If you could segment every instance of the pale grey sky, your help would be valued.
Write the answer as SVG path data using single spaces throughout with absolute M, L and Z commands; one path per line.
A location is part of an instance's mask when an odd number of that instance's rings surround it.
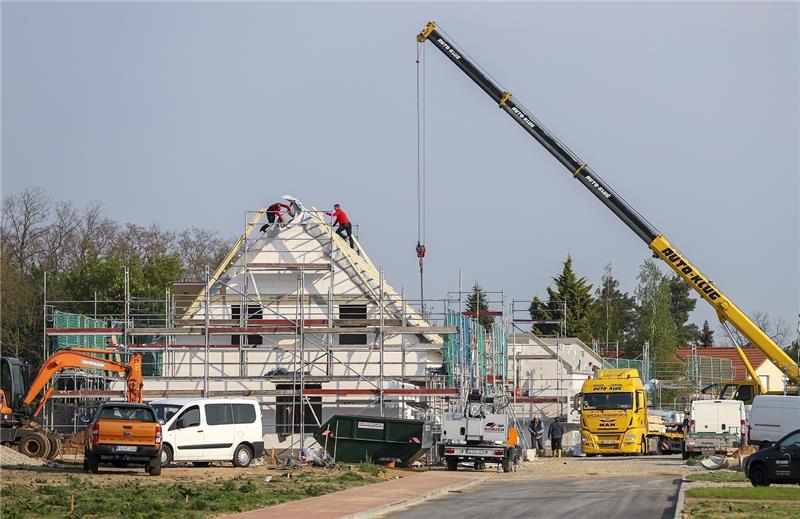
M 385 267 L 387 280 L 417 297 L 415 34 L 433 18 L 470 54 L 705 272 L 745 311 L 761 310 L 784 317 L 794 330 L 800 305 L 799 120 L 800 107 L 798 3 L 299 3 L 2 3 L 2 191 L 6 193 L 40 185 L 51 197 L 81 204 L 101 199 L 108 217 L 145 225 L 156 222 L 167 228 L 207 227 L 231 237 L 241 231 L 245 209 L 255 209 L 287 192 L 320 209 L 338 201 L 360 227 L 361 240 L 375 262 Z M 459 266 L 467 285 L 477 279 L 488 289 L 505 290 L 509 299 L 542 294 L 567 254 L 572 254 L 577 271 L 596 283 L 610 261 L 625 290 L 632 290 L 638 265 L 648 256 L 646 247 L 452 64 L 430 45 L 427 50 L 428 155 L 426 293 L 435 298 L 456 287 Z M 694 320 L 716 323 L 712 310 L 699 301 Z

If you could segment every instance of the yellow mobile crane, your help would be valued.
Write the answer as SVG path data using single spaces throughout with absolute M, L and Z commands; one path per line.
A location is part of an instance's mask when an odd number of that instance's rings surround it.
M 749 341 L 763 352 L 787 377 L 792 385 L 800 384 L 800 367 L 762 330 L 754 323 L 705 275 L 696 267 L 671 243 L 595 173 L 589 165 L 581 160 L 542 125 L 520 104 L 515 101 L 511 93 L 504 91 L 468 59 L 465 54 L 442 32 L 434 22 L 429 22 L 417 36 L 418 43 L 429 41 L 491 97 L 496 103 L 566 168 L 572 176 L 582 184 L 619 218 L 641 239 L 645 242 L 655 255 L 663 260 L 707 302 L 714 308 L 722 324 L 730 334 L 728 324 L 732 325 Z M 737 350 L 753 380 L 732 381 L 723 387 L 723 393 L 735 395 L 747 402 L 765 390 L 738 344 Z

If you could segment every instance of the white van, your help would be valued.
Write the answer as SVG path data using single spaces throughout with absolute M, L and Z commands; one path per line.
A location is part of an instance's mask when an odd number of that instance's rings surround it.
M 191 462 L 198 466 L 206 466 L 215 461 L 231 461 L 236 467 L 247 467 L 253 459 L 264 455 L 264 443 L 262 433 L 262 417 L 259 402 L 252 399 L 204 399 L 168 398 L 150 402 L 162 427 L 162 467 L 173 461 L 182 461 Z
M 800 396 L 768 395 L 755 396 L 750 413 L 749 428 L 749 444 L 758 446 L 762 448 L 768 447 L 790 433 L 800 428 Z
M 683 453 L 684 460 L 693 454 L 708 453 L 730 453 L 735 451 L 744 443 L 746 436 L 746 421 L 745 406 L 743 402 L 738 400 L 696 400 L 691 403 L 689 419 L 689 429 L 685 433 Z

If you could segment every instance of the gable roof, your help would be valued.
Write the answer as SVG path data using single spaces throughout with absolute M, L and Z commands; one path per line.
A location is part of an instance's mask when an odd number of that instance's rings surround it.
M 734 347 L 730 347 L 712 346 L 713 347 L 696 347 L 696 355 L 703 357 L 713 357 L 727 359 L 732 362 L 733 372 L 734 379 L 744 379 L 748 378 L 748 373 L 742 361 Z M 752 365 L 754 370 L 758 369 L 767 359 L 766 355 L 760 350 L 754 347 L 745 347 L 743 350 L 745 355 Z M 691 346 L 679 346 L 675 353 L 676 357 L 683 362 L 686 362 L 693 352 Z
M 282 197 L 291 203 L 292 212 L 283 225 L 273 225 L 263 234 L 254 233 L 265 211 L 260 210 L 212 277 L 211 295 L 219 294 L 224 285 L 259 296 L 256 278 L 277 280 L 265 283 L 275 295 L 294 291 L 294 280 L 287 285 L 286 280 L 274 277 L 274 273 L 305 270 L 306 274 L 305 294 L 327 297 L 330 286 L 334 296 L 362 297 L 377 306 L 382 292 L 384 318 L 403 319 L 409 326 L 426 327 L 431 326 L 394 288 L 387 283 L 355 237 L 358 252 L 334 231 L 333 227 L 325 221 L 323 213 L 313 208 L 307 210 L 297 198 L 286 195 Z M 202 307 L 199 303 L 205 295 L 204 289 L 184 315 L 190 317 L 202 314 Z M 441 335 L 425 334 L 425 340 L 435 344 L 443 344 Z M 319 280 L 327 275 L 335 276 L 335 282 L 327 283 Z

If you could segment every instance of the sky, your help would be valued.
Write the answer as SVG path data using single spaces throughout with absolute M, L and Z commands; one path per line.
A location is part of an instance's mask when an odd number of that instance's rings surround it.
M 99 200 L 110 219 L 173 229 L 200 226 L 233 238 L 243 231 L 245 214 L 290 193 L 308 206 L 329 209 L 338 201 L 357 225 L 362 244 L 393 286 L 418 299 L 417 230 L 417 34 L 428 20 L 436 20 L 454 41 L 668 238 L 746 312 L 763 311 L 788 321 L 794 336 L 800 307 L 800 79 L 800 3 L 781 3 L 332 3 L 2 3 L 2 194 L 38 185 L 52 198 L 82 205 Z M 465 288 L 477 280 L 486 290 L 503 291 L 507 302 L 543 294 L 569 254 L 577 272 L 596 285 L 609 262 L 625 290 L 633 291 L 638 267 L 649 255 L 645 245 L 430 43 L 424 57 L 426 116 L 426 298 L 441 298 L 458 287 L 459 268 Z M 700 300 L 691 319 L 717 324 L 713 310 Z

